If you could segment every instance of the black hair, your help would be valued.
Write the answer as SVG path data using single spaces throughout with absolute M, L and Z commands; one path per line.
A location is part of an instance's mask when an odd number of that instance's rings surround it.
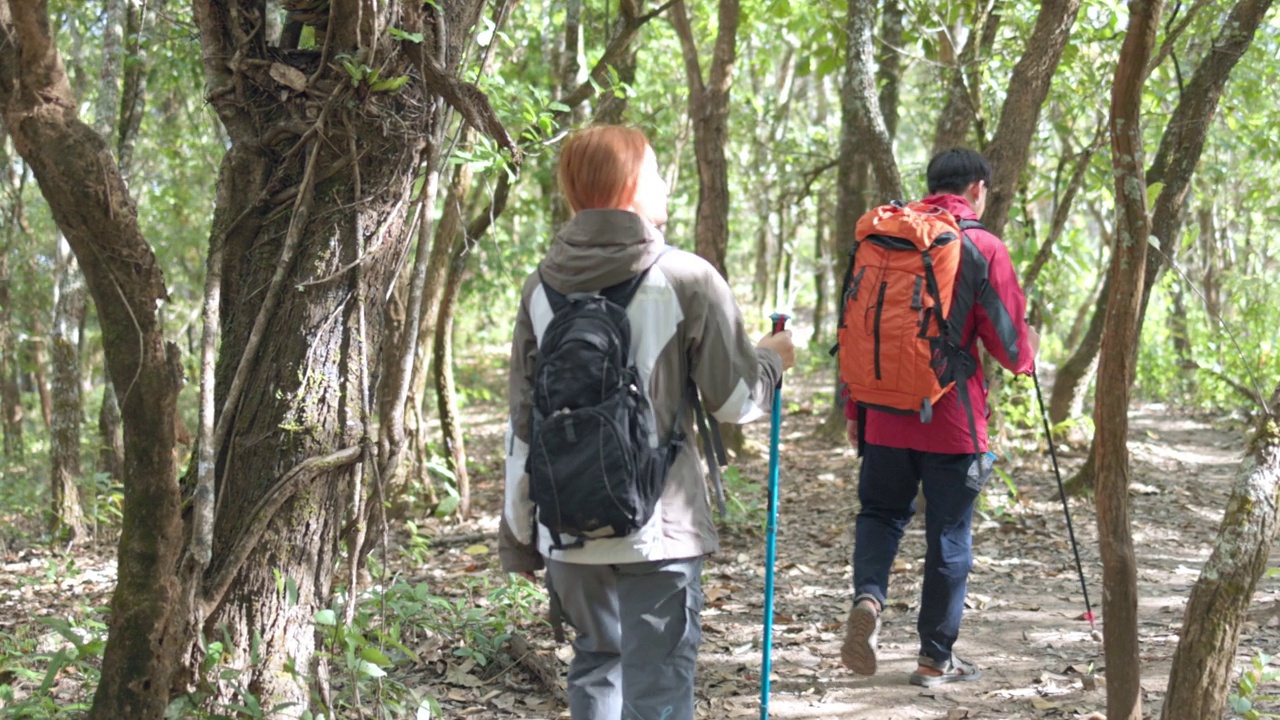
M 979 152 L 966 148 L 954 148 L 937 153 L 930 161 L 927 168 L 927 187 L 930 194 L 941 192 L 960 194 L 973 182 L 982 180 L 990 187 L 991 171 L 989 162 Z

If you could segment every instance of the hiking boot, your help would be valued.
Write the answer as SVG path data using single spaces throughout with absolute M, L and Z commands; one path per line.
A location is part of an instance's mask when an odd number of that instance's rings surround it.
M 982 675 L 981 671 L 976 665 L 961 658 L 953 653 L 950 659 L 943 664 L 927 656 L 922 655 L 918 657 L 919 668 L 911 674 L 909 680 L 910 684 L 928 688 L 955 682 L 965 682 L 979 680 Z M 920 671 L 925 668 L 936 670 L 938 674 Z
M 841 659 L 846 668 L 859 675 L 870 676 L 875 674 L 877 665 L 876 648 L 880 623 L 878 602 L 869 596 L 857 597 L 846 621 L 846 634 L 841 650 Z

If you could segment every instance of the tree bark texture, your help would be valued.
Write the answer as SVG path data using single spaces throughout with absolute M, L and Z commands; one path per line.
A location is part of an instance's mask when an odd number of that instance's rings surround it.
M 82 473 L 80 458 L 80 441 L 83 410 L 79 356 L 80 331 L 86 316 L 86 300 L 83 280 L 68 247 L 65 252 L 59 237 L 60 270 L 57 285 L 54 328 L 50 338 L 52 380 L 51 384 L 52 428 L 50 447 L 51 516 L 49 530 L 63 541 L 74 541 L 84 535 L 83 514 L 80 507 L 77 483 Z
M 1024 51 L 1011 76 L 995 134 L 985 153 L 992 166 L 992 181 L 982 221 L 992 233 L 1001 235 L 1009 216 L 1023 171 L 1026 165 L 1040 110 L 1046 98 L 1080 5 L 1080 0 L 1042 0 L 1035 26 Z
M 689 111 L 694 133 L 695 153 L 699 175 L 699 188 L 695 226 L 696 252 L 713 265 L 723 277 L 728 278 L 726 261 L 728 237 L 729 199 L 728 167 L 726 154 L 730 93 L 732 87 L 740 13 L 739 0 L 717 0 L 717 32 L 711 66 L 705 81 L 698 56 L 698 50 L 689 21 L 686 3 L 680 0 L 671 7 L 670 18 L 680 40 L 689 90 Z
M 1229 499 L 1212 553 L 1189 597 L 1161 716 L 1162 720 L 1194 720 L 1223 717 L 1232 682 L 1237 647 L 1258 580 L 1266 570 L 1271 549 L 1277 537 L 1277 517 L 1280 498 L 1280 386 L 1270 400 L 1270 412 L 1263 412 Z
M 329 604 L 342 527 L 353 518 L 359 525 L 379 488 L 373 479 L 393 475 L 403 444 L 402 420 L 408 362 L 390 363 L 396 375 L 381 379 L 395 390 L 382 431 L 393 439 L 373 453 L 371 427 L 374 368 L 383 368 L 384 301 L 409 251 L 408 215 L 415 175 L 439 160 L 446 103 L 508 150 L 515 149 L 481 93 L 453 76 L 483 4 L 475 0 L 403 6 L 391 17 L 386 6 L 352 0 L 330 5 L 326 23 L 328 52 L 359 52 L 386 78 L 405 76 L 410 80 L 397 93 L 378 90 L 312 52 L 291 53 L 287 67 L 263 46 L 256 3 L 196 3 L 210 94 L 232 142 L 220 175 L 213 233 L 224 249 L 221 276 L 221 349 L 216 366 L 216 510 L 211 541 L 212 557 L 201 586 L 200 625 L 207 635 L 224 626 L 235 650 L 230 660 L 265 704 L 297 703 L 287 714 L 301 715 L 309 701 L 305 680 L 314 670 L 314 613 Z M 425 34 L 423 43 L 398 42 L 374 29 L 389 26 Z M 261 65 L 229 66 L 219 59 L 241 55 L 268 60 Z M 293 579 L 297 595 L 285 598 L 275 574 Z M 196 668 L 200 652 L 192 645 L 184 662 Z M 249 662 L 254 643 L 262 663 Z
M 98 429 L 99 445 L 95 467 L 96 471 L 104 474 L 116 482 L 123 478 L 124 460 L 124 452 L 120 411 L 114 388 L 108 379 L 103 388 L 103 398 L 98 417 Z
M 16 148 L 31 167 L 57 223 L 83 267 L 86 285 L 98 309 L 108 370 L 121 401 L 125 427 L 125 497 L 118 561 L 118 583 L 113 595 L 109 640 L 90 718 L 160 718 L 168 702 L 169 665 L 164 653 L 177 642 L 169 633 L 169 623 L 178 600 L 174 572 L 180 544 L 179 501 L 173 452 L 175 403 L 182 376 L 174 350 L 164 344 L 155 304 L 167 296 L 153 253 L 138 230 L 136 211 L 103 138 L 78 119 L 70 85 L 53 42 L 46 3 L 0 1 L 0 106 Z
M 849 139 L 868 160 L 876 178 L 878 196 L 874 204 L 905 198 L 901 177 L 893 153 L 893 142 L 876 87 L 873 40 L 875 5 L 874 0 L 850 0 L 847 21 L 848 34 L 845 71 L 841 92 L 842 117 L 849 121 L 841 127 L 853 130 L 853 137 Z M 849 243 L 854 238 L 850 224 Z
M 453 372 L 453 326 L 462 287 L 471 254 L 467 243 L 463 241 L 457 245 L 451 259 L 434 338 L 433 349 L 435 368 L 437 406 L 449 469 L 454 473 L 456 490 L 459 496 L 458 512 L 461 517 L 467 517 L 470 512 L 470 487 L 462 423 L 460 418 Z
M 12 301 L 10 290 L 11 279 L 8 263 L 8 249 L 12 244 L 7 242 L 6 247 L 0 250 L 0 422 L 3 426 L 5 458 L 18 459 L 22 457 L 24 449 L 22 426 L 23 422 L 23 411 L 18 381 L 18 356 L 13 326 Z M 13 223 L 17 220 L 11 216 L 8 222 Z M 10 231 L 14 225 L 9 224 Z
M 1098 450 L 1096 461 L 1096 501 L 1103 568 L 1103 614 L 1105 621 L 1108 720 L 1138 720 L 1142 717 L 1137 614 L 1137 571 L 1129 513 L 1128 406 L 1136 356 L 1132 350 L 1138 328 L 1141 291 L 1149 229 L 1147 212 L 1140 110 L 1145 73 L 1144 68 L 1153 48 L 1161 9 L 1161 0 L 1131 0 L 1129 24 L 1116 69 L 1111 95 L 1110 130 L 1117 214 L 1116 240 L 1111 259 L 1111 287 L 1100 352 L 1094 417 Z
M 29 340 L 32 374 L 40 406 L 41 416 L 46 431 L 51 431 L 52 423 L 52 405 L 47 368 L 49 367 L 49 357 L 46 334 L 47 330 L 45 323 L 37 316 L 32 323 L 32 336 Z

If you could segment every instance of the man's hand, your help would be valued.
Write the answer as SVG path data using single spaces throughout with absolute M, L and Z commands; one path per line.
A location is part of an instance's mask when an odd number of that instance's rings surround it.
M 758 347 L 772 350 L 781 358 L 783 370 L 786 371 L 794 366 L 796 353 L 790 330 L 784 330 L 779 333 L 767 335 L 758 342 Z
M 853 419 L 847 419 L 847 426 L 846 431 L 847 439 L 851 446 L 852 447 L 857 448 L 858 444 L 858 430 L 859 428 L 857 420 Z
M 1027 325 L 1029 345 L 1031 349 L 1033 358 L 1038 356 L 1038 352 L 1040 343 L 1040 337 L 1035 328 Z

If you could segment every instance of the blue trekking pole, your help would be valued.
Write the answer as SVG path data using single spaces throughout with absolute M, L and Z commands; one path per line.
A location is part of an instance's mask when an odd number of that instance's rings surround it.
M 777 511 L 779 488 L 779 449 L 780 441 L 782 380 L 780 376 L 774 392 L 771 419 L 769 470 L 769 492 L 766 555 L 764 625 L 762 652 L 761 720 L 767 720 L 769 713 L 768 707 L 770 694 L 771 657 L 774 596 L 774 572 L 776 556 Z M 782 332 L 789 317 L 784 314 L 775 313 L 771 316 L 774 334 Z

